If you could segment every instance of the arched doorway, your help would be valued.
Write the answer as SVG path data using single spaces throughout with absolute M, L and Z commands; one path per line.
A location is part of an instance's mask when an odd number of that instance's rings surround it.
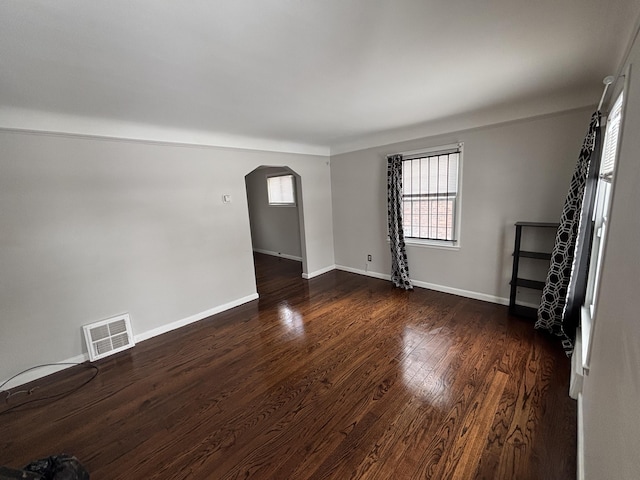
M 306 272 L 306 255 L 304 231 L 304 214 L 301 177 L 289 167 L 264 165 L 255 169 L 245 176 L 251 235 L 256 271 L 256 283 L 260 294 L 261 275 L 269 275 L 269 265 L 274 265 L 274 258 L 283 259 L 277 266 L 278 275 L 294 275 L 298 277 Z

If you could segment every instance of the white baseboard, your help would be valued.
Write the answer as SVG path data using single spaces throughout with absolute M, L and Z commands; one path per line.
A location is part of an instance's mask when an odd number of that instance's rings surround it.
M 302 278 L 306 279 L 310 279 L 336 269 L 336 265 L 331 265 L 326 267 L 307 274 L 308 273 L 302 273 Z
M 258 292 L 241 298 L 196 314 L 192 315 L 181 320 L 176 321 L 139 334 L 134 336 L 137 343 L 190 324 L 211 316 L 260 298 L 259 297 Z
M 412 279 L 412 282 L 414 286 L 465 297 L 503 305 L 508 305 L 510 301 L 506 298 L 490 295 L 478 292 L 471 291 L 420 281 Z M 377 272 L 367 271 L 340 265 L 336 265 L 336 269 L 380 279 L 389 280 L 391 278 L 390 274 L 385 274 Z
M 253 251 L 259 253 L 288 259 L 302 262 L 302 257 L 297 257 L 292 255 L 275 252 L 267 250 L 254 248 Z M 302 273 L 302 279 L 310 279 L 328 272 L 335 269 L 336 267 L 334 264 L 329 266 L 310 273 Z
M 190 316 L 185 318 L 139 334 L 134 336 L 137 343 L 187 325 L 246 303 L 259 298 L 258 292 Z M 35 368 L 8 382 L 1 388 L 4 390 L 14 388 L 73 366 L 64 364 L 73 364 L 82 363 L 89 360 L 89 356 L 85 353 L 53 364 Z
M 493 303 L 504 305 L 509 305 L 509 299 L 502 297 L 495 296 L 478 292 L 471 291 L 435 284 L 413 280 L 412 281 L 415 287 L 416 286 L 451 294 Z
M 208 317 L 214 315 L 259 298 L 257 292 L 249 295 L 171 323 L 135 335 L 135 341 L 140 342 L 190 324 Z M 58 362 L 60 365 L 44 366 L 25 373 L 7 383 L 3 388 L 7 389 L 16 387 L 70 367 L 72 365 L 61 365 L 64 363 L 81 363 L 89 360 L 88 354 L 83 354 Z M 471 291 L 419 281 L 412 280 L 414 286 L 489 302 L 508 305 L 508 299 Z M 302 278 L 310 279 L 335 269 L 385 280 L 390 280 L 390 275 L 377 272 L 363 270 L 341 265 L 331 265 L 308 274 L 303 273 Z M 254 249 L 260 253 L 266 252 Z
M 253 251 L 259 253 L 284 258 L 297 261 L 302 262 L 302 257 L 300 257 L 283 253 L 272 251 L 261 249 L 253 248 Z
M 358 269 L 341 265 L 336 265 L 336 269 L 348 272 L 367 276 L 384 280 L 390 280 L 391 278 L 390 274 L 386 274 L 375 272 Z
M 38 366 L 21 374 L 14 379 L 10 380 L 3 386 L 1 390 L 8 390 L 58 372 L 71 367 L 75 364 L 82 363 L 89 360 L 88 354 L 82 354 L 48 365 Z
M 576 476 L 577 480 L 584 480 L 585 476 L 584 471 L 584 435 L 583 412 L 583 400 L 582 393 L 579 393 L 577 403 L 577 418 L 578 422 L 577 429 L 577 469 Z

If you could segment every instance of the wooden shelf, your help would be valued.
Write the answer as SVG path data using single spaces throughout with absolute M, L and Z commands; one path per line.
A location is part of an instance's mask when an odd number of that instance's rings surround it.
M 557 223 L 527 222 L 515 222 L 516 231 L 514 251 L 513 252 L 513 268 L 512 273 L 509 304 L 509 314 L 530 318 L 536 318 L 537 313 L 537 309 L 520 305 L 516 303 L 516 298 L 518 294 L 518 287 L 542 291 L 545 285 L 544 281 L 522 278 L 518 276 L 520 262 L 521 258 L 527 258 L 532 260 L 549 262 L 551 259 L 551 253 L 545 252 L 521 250 L 521 243 L 524 227 L 534 228 L 557 229 L 560 224 Z
M 551 258 L 551 253 L 538 252 L 528 251 L 520 251 L 520 257 L 524 257 L 528 258 L 544 260 L 550 260 Z
M 516 222 L 515 225 L 516 227 L 520 226 L 521 227 L 530 227 L 551 228 L 557 228 L 559 227 L 559 223 L 554 223 L 532 222 Z
M 521 287 L 538 290 L 543 290 L 545 283 L 544 281 L 539 281 L 521 278 L 516 278 L 515 283 L 515 287 Z M 513 285 L 513 280 L 509 283 Z

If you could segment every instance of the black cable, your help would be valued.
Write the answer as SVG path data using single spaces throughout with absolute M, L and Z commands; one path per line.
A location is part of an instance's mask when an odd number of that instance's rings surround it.
M 29 371 L 47 366 L 58 366 L 62 365 L 83 366 L 94 369 L 94 373 L 90 378 L 80 385 L 65 392 L 58 394 L 37 398 L 20 403 L 10 407 L 4 410 L 0 411 L 0 415 L 3 415 L 23 406 L 37 402 L 46 400 L 63 398 L 79 390 L 93 380 L 99 374 L 99 369 L 95 364 L 85 362 L 83 363 L 51 363 L 38 365 L 25 370 L 9 378 L 0 385 L 0 392 L 3 386 L 15 378 Z M 32 393 L 35 388 L 25 391 L 28 393 Z M 11 394 L 7 391 L 8 394 L 5 400 L 10 398 Z

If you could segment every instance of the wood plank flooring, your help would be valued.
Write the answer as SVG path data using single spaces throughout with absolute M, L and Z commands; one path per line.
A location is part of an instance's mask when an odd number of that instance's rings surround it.
M 300 262 L 255 254 L 259 300 L 139 344 L 133 349 L 95 363 L 101 371 L 93 381 L 61 400 L 36 402 L 0 416 L 0 464 L 18 468 L 35 459 L 62 452 L 76 455 L 89 470 L 93 479 L 504 479 L 575 479 L 576 405 L 568 396 L 569 363 L 556 342 L 534 331 L 532 323 L 508 316 L 506 307 L 422 289 L 407 293 L 391 287 L 388 282 L 335 270 L 309 281 L 301 279 Z M 82 365 L 39 381 L 29 400 L 73 389 L 93 373 Z M 26 396 L 16 395 L 0 405 L 0 410 L 22 402 Z

